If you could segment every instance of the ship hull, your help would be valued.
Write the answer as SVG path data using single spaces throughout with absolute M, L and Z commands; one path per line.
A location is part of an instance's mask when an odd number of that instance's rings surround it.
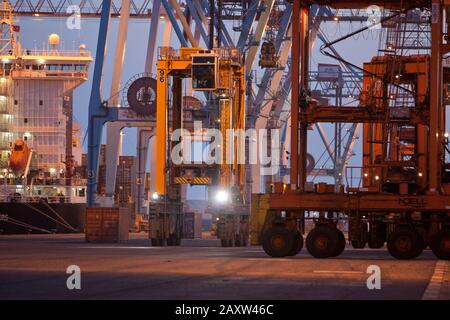
M 0 234 L 33 234 L 56 233 L 75 233 L 84 232 L 85 222 L 86 204 L 80 203 L 19 203 L 6 203 L 0 203 Z

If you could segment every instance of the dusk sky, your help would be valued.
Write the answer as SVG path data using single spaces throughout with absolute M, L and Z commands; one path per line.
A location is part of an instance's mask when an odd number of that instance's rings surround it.
M 65 18 L 34 18 L 21 17 L 19 21 L 21 28 L 20 36 L 23 48 L 40 48 L 46 45 L 48 35 L 54 32 L 60 35 L 63 48 L 69 50 L 77 49 L 81 43 L 85 44 L 88 50 L 95 56 L 98 31 L 98 19 L 82 19 L 81 30 L 71 30 L 67 28 Z M 138 73 L 143 72 L 147 39 L 149 31 L 149 21 L 138 19 L 140 20 L 131 20 L 129 27 L 125 61 L 122 78 L 122 84 L 126 83 L 128 79 Z M 87 110 L 91 86 L 92 74 L 94 66 L 92 62 L 90 69 L 90 79 L 75 91 L 75 117 L 85 129 L 87 124 Z M 116 41 L 115 37 L 117 32 L 118 20 L 113 18 L 108 41 L 108 51 L 103 80 L 103 97 L 108 99 Z M 376 49 L 378 41 L 366 41 L 362 39 L 356 41 L 348 40 L 336 48 L 347 48 L 352 45 L 355 49 L 351 54 L 350 58 L 357 63 L 361 63 L 369 58 Z M 313 50 L 312 63 L 327 62 L 333 62 L 319 53 L 317 44 Z M 330 28 L 333 32 L 326 32 L 330 37 L 342 35 L 350 29 L 343 22 L 338 29 Z M 125 145 L 124 154 L 134 153 L 135 149 L 134 141 Z M 178 42 L 173 34 L 172 39 L 174 48 L 178 46 Z M 164 27 L 164 23 L 160 23 L 160 32 Z M 237 34 L 233 37 L 237 40 Z
M 63 48 L 69 50 L 77 49 L 82 42 L 95 57 L 99 19 L 82 19 L 81 30 L 71 30 L 66 28 L 66 18 L 29 18 L 21 17 L 19 23 L 21 27 L 21 42 L 23 48 L 40 48 L 46 44 L 48 35 L 53 32 L 58 33 L 61 38 Z M 137 74 L 143 72 L 149 29 L 149 21 L 139 19 L 130 21 L 125 60 L 122 77 L 122 86 L 126 83 L 128 79 Z M 377 54 L 379 31 L 372 30 L 338 44 L 335 47 L 345 58 L 360 66 L 364 61 L 370 61 L 371 57 Z M 88 104 L 90 95 L 92 75 L 95 63 L 91 63 L 89 80 L 77 89 L 74 96 L 74 118 L 81 124 L 83 137 L 87 127 Z M 118 19 L 112 19 L 108 42 L 108 51 L 103 80 L 103 99 L 109 98 L 110 83 L 116 42 L 116 35 L 118 24 Z M 361 23 L 336 23 L 322 24 L 322 30 L 329 39 L 334 39 L 342 36 L 361 27 Z M 126 128 L 123 155 L 134 155 L 136 151 L 135 130 Z M 336 62 L 324 56 L 318 51 L 321 43 L 318 39 L 312 51 L 311 70 L 317 70 L 316 63 L 334 63 Z M 318 159 L 324 151 L 323 145 L 320 141 L 317 134 L 313 132 L 310 139 L 310 152 Z M 356 156 L 351 160 L 351 165 L 359 165 L 361 151 L 359 142 L 355 147 Z M 173 32 L 172 37 L 172 46 L 176 48 L 180 46 Z M 331 126 L 325 126 L 330 138 L 334 132 Z M 159 35 L 162 36 L 165 23 L 161 22 Z M 238 35 L 232 33 L 232 37 L 237 40 Z M 311 148 L 312 144 L 316 148 Z

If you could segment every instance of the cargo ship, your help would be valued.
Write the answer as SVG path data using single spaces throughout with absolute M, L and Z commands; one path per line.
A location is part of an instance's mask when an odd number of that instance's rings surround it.
M 20 26 L 16 24 L 9 1 L 3 0 L 0 4 L 0 32 L 2 36 L 0 50 L 0 234 L 74 232 L 83 232 L 86 203 L 86 180 L 81 169 L 81 144 L 79 134 L 80 129 L 73 121 L 73 93 L 76 88 L 87 80 L 89 64 L 93 61 L 90 53 L 82 43 L 77 50 L 67 51 L 62 48 L 60 38 L 57 34 L 48 35 L 48 44 L 43 49 L 23 49 L 19 41 Z

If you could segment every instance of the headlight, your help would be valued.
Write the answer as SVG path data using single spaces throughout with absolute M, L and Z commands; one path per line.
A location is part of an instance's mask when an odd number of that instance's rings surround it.
M 229 192 L 224 190 L 220 190 L 216 192 L 215 198 L 216 202 L 220 204 L 224 204 L 228 202 L 229 202 L 230 198 Z
M 152 199 L 155 201 L 157 201 L 159 198 L 159 196 L 157 192 L 154 192 L 152 195 Z

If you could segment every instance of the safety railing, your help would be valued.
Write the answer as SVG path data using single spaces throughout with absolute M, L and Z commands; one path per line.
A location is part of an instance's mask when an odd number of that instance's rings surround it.
M 85 49 L 73 50 L 61 50 L 53 48 L 48 48 L 43 49 L 24 49 L 19 51 L 17 55 L 20 56 L 54 56 L 75 57 L 91 57 L 91 53 L 90 51 Z
M 221 59 L 226 59 L 233 60 L 237 62 L 240 62 L 242 58 L 241 50 L 237 48 L 231 47 L 222 47 L 220 48 L 214 48 L 213 53 L 217 55 Z M 176 59 L 180 58 L 184 59 L 187 57 L 182 56 L 183 52 L 186 53 L 191 54 L 190 52 L 193 48 L 183 50 L 177 49 L 170 47 L 164 46 L 166 47 L 158 47 L 158 59 Z M 197 52 L 201 53 L 204 51 L 210 51 L 207 49 L 203 49 Z
M 347 188 L 347 190 L 351 192 L 362 191 L 366 191 L 373 190 L 373 188 L 379 188 L 380 184 L 383 179 L 383 166 L 379 165 L 370 165 L 372 166 L 360 167 L 347 167 L 345 177 Z
M 88 78 L 88 71 L 76 71 L 54 70 L 15 70 L 11 72 L 13 78 L 53 78 L 57 77 L 74 78 Z

